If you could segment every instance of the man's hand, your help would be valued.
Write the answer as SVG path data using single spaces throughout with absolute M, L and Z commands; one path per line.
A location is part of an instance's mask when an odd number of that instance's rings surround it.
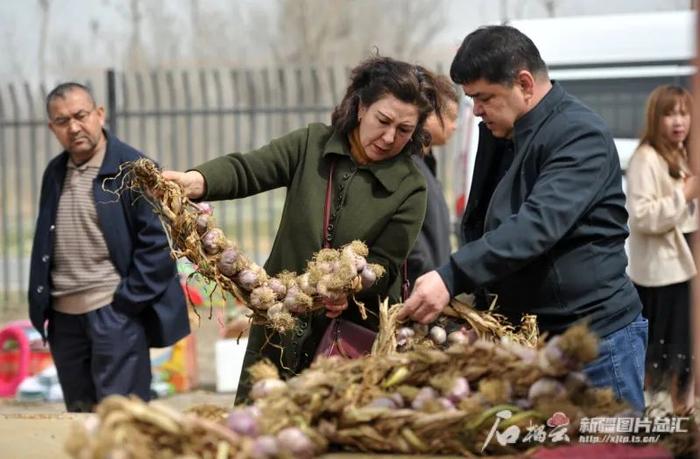
M 202 174 L 196 171 L 180 172 L 176 171 L 164 170 L 162 173 L 163 178 L 173 181 L 182 187 L 187 197 L 191 199 L 198 199 L 204 196 L 205 192 L 205 180 Z
M 427 324 L 433 322 L 439 315 L 450 300 L 450 294 L 440 276 L 436 271 L 431 271 L 417 278 L 413 291 L 410 296 L 405 302 L 398 316 L 399 321 L 408 318 L 420 323 Z

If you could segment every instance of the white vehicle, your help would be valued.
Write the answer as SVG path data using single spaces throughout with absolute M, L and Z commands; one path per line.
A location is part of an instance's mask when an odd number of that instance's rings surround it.
M 675 84 L 690 88 L 690 79 L 695 69 L 690 62 L 695 56 L 695 29 L 696 11 L 674 11 L 636 14 L 551 18 L 514 21 L 510 23 L 532 39 L 548 66 L 551 78 L 560 82 L 564 88 L 602 116 L 607 122 L 613 133 L 623 170 L 638 143 L 638 137 L 643 126 L 645 102 L 650 92 L 660 84 Z M 463 210 L 469 188 L 478 139 L 478 122 L 468 105 L 463 117 L 465 124 L 461 140 L 463 147 L 456 163 L 458 170 L 455 177 L 457 208 Z

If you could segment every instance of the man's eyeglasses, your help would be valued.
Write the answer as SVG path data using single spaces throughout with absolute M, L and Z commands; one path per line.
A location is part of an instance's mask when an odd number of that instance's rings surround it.
M 84 122 L 92 113 L 95 109 L 94 108 L 89 110 L 81 110 L 74 114 L 70 117 L 63 116 L 55 118 L 52 122 L 53 125 L 60 127 L 65 127 L 69 125 L 71 120 L 73 119 L 80 123 Z

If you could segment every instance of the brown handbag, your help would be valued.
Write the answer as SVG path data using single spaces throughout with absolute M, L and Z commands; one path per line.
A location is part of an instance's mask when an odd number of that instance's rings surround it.
M 336 355 L 351 359 L 357 358 L 371 353 L 372 346 L 376 337 L 376 333 L 372 330 L 347 320 L 344 320 L 338 317 L 333 319 L 326 329 L 317 349 L 315 354 L 315 358 L 321 356 L 328 357 Z M 325 199 L 323 226 L 323 244 L 324 248 L 330 248 L 331 245 L 327 238 L 330 214 L 332 187 L 332 180 L 335 167 L 335 160 L 331 164 Z

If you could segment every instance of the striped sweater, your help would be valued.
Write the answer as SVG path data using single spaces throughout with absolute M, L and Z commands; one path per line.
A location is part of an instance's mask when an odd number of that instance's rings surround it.
M 79 166 L 69 160 L 57 211 L 53 260 L 51 271 L 53 307 L 57 311 L 69 314 L 82 314 L 99 308 L 112 302 L 113 295 L 120 281 L 120 277 L 111 260 L 105 240 L 98 222 L 92 187 L 104 159 L 105 149 L 95 153 L 91 159 Z

